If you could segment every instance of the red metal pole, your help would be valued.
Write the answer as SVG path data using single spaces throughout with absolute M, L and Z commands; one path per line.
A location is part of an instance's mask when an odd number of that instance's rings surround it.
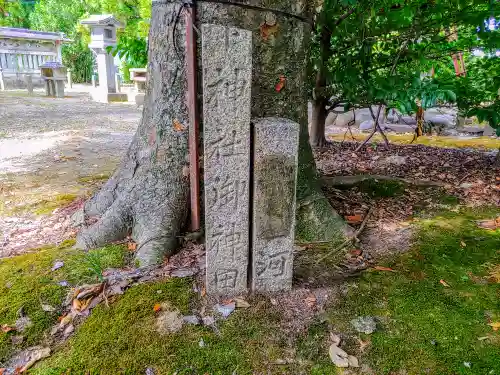
M 199 231 L 201 226 L 200 219 L 200 180 L 198 151 L 199 129 L 199 118 L 197 104 L 197 93 L 196 46 L 196 36 L 194 31 L 195 17 L 195 7 L 193 3 L 191 6 L 184 9 L 186 21 L 186 37 L 187 59 L 187 74 L 188 96 L 189 124 L 189 150 L 190 172 L 190 191 L 191 213 L 191 231 Z

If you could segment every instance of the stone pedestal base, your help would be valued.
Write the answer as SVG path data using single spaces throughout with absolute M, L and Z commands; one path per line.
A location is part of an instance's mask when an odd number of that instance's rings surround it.
M 134 96 L 134 100 L 137 106 L 145 105 L 144 104 L 145 96 L 145 93 L 139 93 Z
M 65 88 L 64 81 L 60 80 L 56 80 L 48 79 L 45 82 L 45 88 L 46 96 L 52 97 L 63 98 L 64 98 L 65 94 Z M 30 89 L 28 85 L 28 87 L 28 92 Z
M 91 98 L 92 100 L 103 103 L 118 102 L 128 102 L 128 97 L 126 93 L 109 93 L 103 92 L 99 90 L 95 90 L 90 92 Z

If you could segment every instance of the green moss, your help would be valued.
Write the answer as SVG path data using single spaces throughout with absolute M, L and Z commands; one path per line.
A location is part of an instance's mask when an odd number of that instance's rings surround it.
M 303 242 L 330 241 L 333 246 L 337 245 L 345 240 L 345 235 L 346 223 L 332 208 L 325 196 L 307 203 L 302 202 L 302 206 L 297 209 L 296 216 L 296 226 L 295 230 L 297 240 Z
M 500 358 L 498 354 L 498 345 L 500 338 L 487 324 L 491 321 L 500 321 L 500 307 L 498 303 L 499 285 L 487 282 L 485 276 L 490 264 L 498 264 L 500 260 L 500 231 L 490 232 L 477 228 L 473 220 L 492 215 L 492 211 L 449 213 L 420 222 L 414 250 L 408 254 L 389 261 L 385 264 L 398 272 L 373 272 L 365 274 L 349 291 L 348 296 L 328 312 L 328 321 L 336 330 L 356 335 L 349 323 L 355 316 L 380 316 L 381 323 L 378 331 L 370 336 L 361 335 L 363 340 L 371 340 L 370 350 L 363 355 L 355 344 L 350 349 L 352 353 L 359 356 L 362 363 L 369 363 L 377 374 L 384 374 L 406 372 L 410 374 L 424 373 L 437 374 L 486 374 L 500 371 Z M 471 369 L 464 366 L 464 362 L 471 362 Z M 444 280 L 450 287 L 443 286 L 439 280 Z M 479 342 L 479 337 L 492 337 Z
M 80 184 L 89 185 L 99 183 L 106 180 L 110 178 L 109 174 L 99 174 L 97 175 L 84 176 L 77 179 Z
M 279 334 L 277 314 L 272 312 L 272 306 L 253 301 L 251 309 L 235 311 L 227 321 L 218 324 L 219 335 L 209 328 L 201 326 L 184 326 L 181 332 L 163 335 L 157 332 L 155 315 L 153 308 L 154 304 L 165 302 L 178 309 L 184 314 L 190 314 L 190 302 L 195 296 L 192 290 L 192 279 L 173 279 L 167 282 L 135 286 L 108 307 L 99 305 L 77 331 L 66 347 L 39 365 L 32 373 L 39 374 L 59 374 L 71 369 L 72 373 L 88 373 L 143 374 L 148 367 L 154 368 L 157 374 L 230 374 L 236 371 L 239 374 L 251 374 L 253 370 L 264 369 L 272 361 L 283 357 L 283 339 L 274 335 Z M 200 347 L 200 340 L 203 340 L 204 346 Z
M 39 200 L 33 203 L 23 205 L 19 205 L 14 208 L 9 210 L 4 208 L 0 212 L 4 211 L 2 212 L 5 214 L 15 214 L 23 212 L 29 212 L 33 213 L 37 215 L 46 215 L 51 213 L 57 208 L 63 207 L 68 205 L 75 200 L 78 196 L 74 194 L 58 194 L 58 195 L 45 199 Z M 0 209 L 2 209 L 1 205 Z
M 55 323 L 60 313 L 60 306 L 69 289 L 57 284 L 63 280 L 76 284 L 91 282 L 96 279 L 95 275 L 82 260 L 86 257 L 80 251 L 71 249 L 75 241 L 66 241 L 58 247 L 47 247 L 31 253 L 10 258 L 0 259 L 0 324 L 14 325 L 18 317 L 18 311 L 22 308 L 33 324 L 23 333 L 24 341 L 18 348 L 22 348 L 37 344 L 50 327 Z M 89 252 L 101 257 L 101 263 L 104 268 L 113 267 L 122 267 L 124 263 L 126 250 L 122 247 L 116 246 L 110 246 Z M 16 333 L 5 334 L 0 332 L 0 362 L 6 360 L 16 348 L 11 344 L 11 336 Z M 50 270 L 58 259 L 63 261 L 65 266 L 55 271 Z M 41 304 L 47 304 L 57 309 L 53 312 L 44 312 Z
M 35 214 L 40 215 L 49 214 L 57 208 L 66 206 L 75 200 L 77 196 L 73 194 L 60 194 L 48 200 L 44 200 L 36 204 L 36 208 L 34 211 Z

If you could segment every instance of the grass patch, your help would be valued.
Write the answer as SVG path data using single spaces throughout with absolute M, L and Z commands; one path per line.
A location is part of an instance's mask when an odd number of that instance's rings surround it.
M 58 284 L 62 280 L 74 285 L 96 281 L 97 275 L 84 260 L 89 256 L 80 251 L 71 249 L 75 241 L 67 241 L 58 247 L 47 247 L 35 252 L 10 258 L 0 259 L 0 325 L 5 324 L 12 326 L 18 318 L 18 312 L 22 307 L 24 312 L 32 321 L 32 325 L 24 333 L 12 333 L 6 334 L 0 332 L 0 363 L 6 360 L 12 353 L 15 348 L 12 344 L 11 337 L 15 334 L 21 334 L 24 338 L 24 342 L 16 348 L 22 348 L 34 345 L 40 341 L 47 330 L 56 322 L 60 312 L 60 306 L 69 289 Z M 101 249 L 93 250 L 88 253 L 97 258 L 103 268 L 118 267 L 124 267 L 126 250 L 121 246 L 112 245 Z M 55 271 L 50 271 L 57 259 L 65 263 L 63 267 Z M 41 304 L 47 304 L 57 309 L 53 312 L 44 312 Z
M 376 374 L 404 373 L 413 374 L 479 374 L 500 373 L 500 358 L 498 354 L 500 335 L 487 324 L 500 319 L 500 306 L 498 302 L 499 284 L 488 282 L 488 274 L 491 270 L 491 265 L 500 263 L 500 231 L 490 232 L 477 228 L 473 220 L 492 216 L 489 210 L 485 212 L 471 212 L 451 213 L 421 221 L 414 250 L 385 264 L 398 272 L 373 272 L 364 274 L 357 284 L 350 286 L 347 297 L 328 313 L 328 322 L 338 330 L 355 335 L 349 321 L 357 316 L 378 316 L 381 322 L 379 331 L 369 336 L 361 335 L 361 340 L 371 340 L 370 349 L 364 354 L 359 351 L 359 346 L 354 342 L 347 347 L 360 358 L 362 363 L 369 363 Z M 439 280 L 444 280 L 450 287 L 443 286 Z
M 412 144 L 446 148 L 470 148 L 490 150 L 500 149 L 500 139 L 489 137 L 468 137 L 434 136 L 422 136 L 413 142 Z M 397 135 L 393 134 L 386 134 L 390 141 L 396 144 L 410 144 L 413 138 L 413 134 L 401 134 Z M 329 138 L 335 141 L 341 141 L 345 138 L 343 134 L 335 134 L 333 135 L 329 135 Z M 365 134 L 355 134 L 354 137 L 357 141 L 363 141 L 368 136 Z M 383 142 L 383 140 L 379 134 L 373 138 L 374 142 Z

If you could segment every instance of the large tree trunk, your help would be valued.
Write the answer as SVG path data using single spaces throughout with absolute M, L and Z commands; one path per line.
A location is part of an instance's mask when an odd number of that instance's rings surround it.
M 97 194 L 86 203 L 84 213 L 87 218 L 98 217 L 99 221 L 79 233 L 76 246 L 86 249 L 101 246 L 109 242 L 122 239 L 129 233 L 138 244 L 136 255 L 142 265 L 154 264 L 161 261 L 163 255 L 174 250 L 177 245 L 177 238 L 185 222 L 188 205 L 188 179 L 184 172 L 187 162 L 188 117 L 185 97 L 186 93 L 186 80 L 184 54 L 184 32 L 183 17 L 180 18 L 174 35 L 174 29 L 180 4 L 153 2 L 152 22 L 149 37 L 149 58 L 148 81 L 142 120 L 123 161 L 112 177 Z
M 98 221 L 80 233 L 77 243 L 82 248 L 96 247 L 124 237 L 129 233 L 138 244 L 137 257 L 142 265 L 157 263 L 165 255 L 174 251 L 188 212 L 188 179 L 186 175 L 187 136 L 186 79 L 184 41 L 185 30 L 184 17 L 178 17 L 181 5 L 171 0 L 155 0 L 153 4 L 152 20 L 149 41 L 150 45 L 148 85 L 142 121 L 123 162 L 114 175 L 106 184 L 85 206 L 86 217 L 100 217 Z M 305 86 L 307 56 L 310 26 L 301 20 L 274 12 L 267 12 L 234 5 L 200 2 L 198 6 L 198 24 L 211 23 L 237 27 L 253 31 L 252 117 L 285 117 L 301 124 L 297 225 L 298 237 L 305 240 L 343 240 L 349 228 L 333 210 L 321 190 L 309 141 L 307 121 L 307 100 Z M 299 0 L 263 0 L 250 0 L 249 4 L 293 13 L 302 16 L 309 16 L 309 9 Z M 271 25 L 275 20 L 278 27 Z

